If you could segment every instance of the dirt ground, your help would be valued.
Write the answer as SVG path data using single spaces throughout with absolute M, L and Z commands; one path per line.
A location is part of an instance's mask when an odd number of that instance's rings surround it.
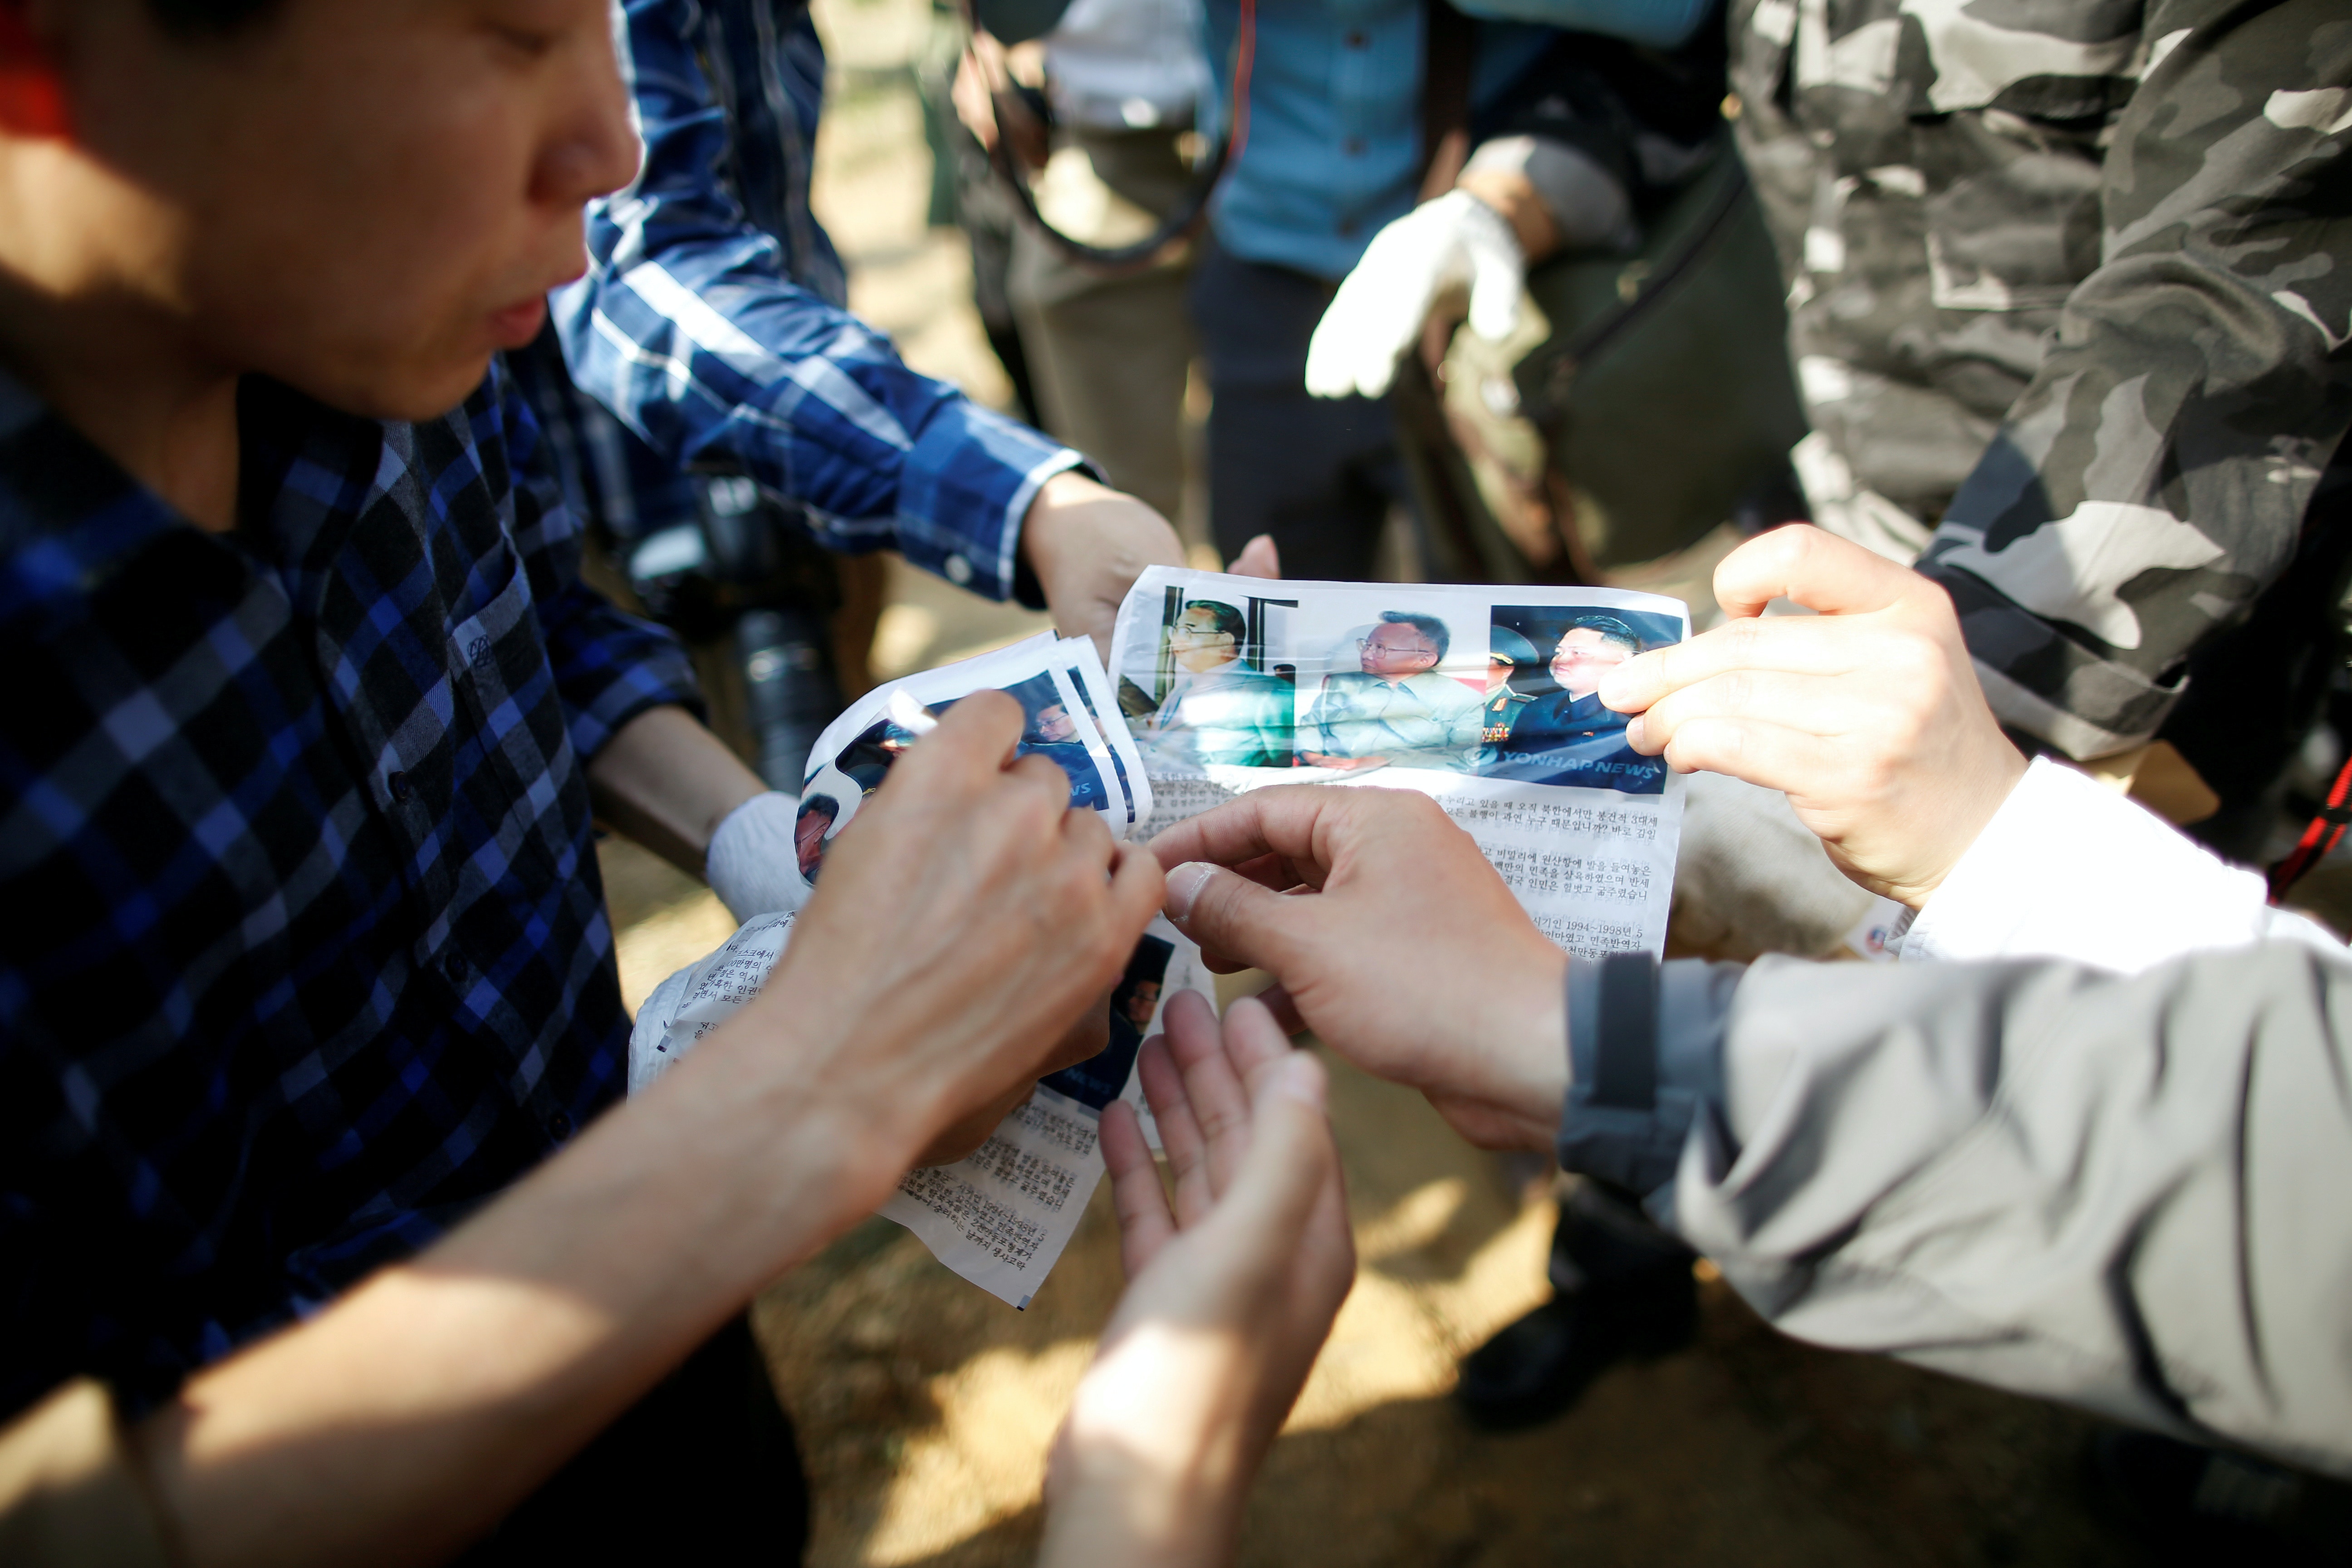
M 1530 1434 L 1488 1436 L 1467 1426 L 1448 1400 L 1456 1358 L 1541 1300 L 1551 1205 L 1524 1199 L 1497 1163 L 1464 1146 L 1418 1098 L 1334 1064 L 1333 1102 L 1361 1260 L 1356 1289 L 1261 1481 L 1246 1522 L 1244 1563 L 1462 1568 L 1551 1563 L 1805 1564 L 2126 1564 L 2143 1559 L 2092 1515 L 2077 1479 L 2085 1422 L 2070 1415 L 1883 1362 L 1817 1352 L 1769 1331 L 1718 1280 L 1704 1280 L 1700 1342 L 1677 1355 L 1611 1372 L 1568 1417 Z M 1032 1560 L 1045 1449 L 1122 1282 L 1106 1188 L 1028 1312 L 1016 1312 L 950 1274 L 895 1225 L 869 1220 L 761 1298 L 755 1321 L 801 1437 L 817 1499 L 815 1568 L 975 1568 Z M 816 205 L 851 264 L 853 304 L 895 334 L 910 361 L 994 402 L 1005 390 L 969 304 L 968 263 L 960 236 L 923 226 L 929 169 L 906 63 L 919 55 L 929 8 L 919 0 L 821 0 L 817 12 L 840 76 L 821 146 Z M 707 891 L 631 847 L 614 840 L 604 856 L 630 1004 L 731 929 Z M 1030 632 L 1043 618 L 980 600 L 896 564 L 873 662 L 882 677 L 925 667 Z
M 1446 1400 L 1454 1358 L 1538 1300 L 1550 1208 L 1507 1200 L 1486 1160 L 1459 1143 L 1416 1097 L 1342 1070 L 1334 1098 L 1362 1262 L 1354 1294 L 1265 1474 L 1248 1517 L 1241 1562 L 1249 1564 L 1512 1565 L 1571 1560 L 1580 1563 L 2074 1563 L 2126 1562 L 2074 1498 L 2079 1423 L 2055 1412 L 1890 1365 L 1807 1351 L 1769 1331 L 1718 1283 L 1708 1284 L 1700 1347 L 1607 1376 L 1568 1419 L 1529 1435 L 1492 1437 L 1468 1428 Z M 1030 1311 L 1017 1315 L 944 1273 L 912 1239 L 877 1221 L 767 1295 L 757 1321 L 801 1427 L 821 1504 L 814 1563 L 975 1567 L 1030 1562 L 1040 1528 L 1036 1500 L 1044 1450 L 1121 1283 L 1106 1192 Z
M 1522 1202 L 1498 1163 L 1464 1145 L 1417 1097 L 1333 1062 L 1333 1102 L 1361 1263 L 1354 1292 L 1262 1480 L 1248 1519 L 1241 1562 L 1286 1567 L 1511 1568 L 1529 1563 L 1815 1565 L 2132 1564 L 2143 1558 L 2094 1517 L 2076 1479 L 2085 1422 L 2066 1413 L 1877 1360 L 1812 1351 L 1769 1331 L 1720 1281 L 1705 1280 L 1699 1343 L 1676 1356 L 1612 1371 L 1566 1419 L 1532 1433 L 1493 1437 L 1468 1427 L 1448 1401 L 1456 1358 L 1540 1300 L 1551 1205 Z M 1018 1313 L 949 1273 L 888 1221 L 867 1221 L 763 1295 L 755 1316 L 779 1388 L 797 1424 L 818 1501 L 814 1568 L 992 1568 L 1034 1557 L 1045 1450 L 1122 1283 L 1106 1188 L 1030 1310 Z M 706 891 L 616 841 L 604 852 L 630 1002 L 724 936 L 730 925 Z

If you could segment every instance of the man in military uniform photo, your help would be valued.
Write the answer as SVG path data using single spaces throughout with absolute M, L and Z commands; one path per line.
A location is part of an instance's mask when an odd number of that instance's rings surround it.
M 1485 707 L 1481 741 L 1485 746 L 1495 747 L 1508 739 L 1524 708 L 1534 700 L 1531 694 L 1518 690 L 1511 682 L 1523 671 L 1532 671 L 1542 662 L 1533 645 L 1514 629 L 1498 624 L 1490 626 L 1487 698 Z
M 1482 775 L 1654 794 L 1663 786 L 1664 763 L 1635 752 L 1623 739 L 1628 716 L 1612 710 L 1600 700 L 1597 689 L 1607 673 L 1641 651 L 1641 638 L 1629 624 L 1615 616 L 1592 613 L 1574 617 L 1562 631 L 1549 668 L 1559 689 L 1532 700 L 1521 712 L 1509 735 L 1482 754 Z

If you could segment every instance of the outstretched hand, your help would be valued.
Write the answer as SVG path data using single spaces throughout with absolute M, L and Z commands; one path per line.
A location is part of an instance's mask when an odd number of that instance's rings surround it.
M 1072 470 L 1053 475 L 1041 488 L 1024 520 L 1021 546 L 1062 636 L 1091 636 L 1107 662 L 1111 657 L 1109 643 L 1119 605 L 1139 575 L 1150 565 L 1184 565 L 1181 543 L 1171 524 L 1146 503 Z
M 2027 767 L 1985 703 L 1949 595 L 1935 582 L 1809 525 L 1789 525 L 1748 542 L 1720 563 L 1713 584 L 1730 621 L 1706 635 L 1633 658 L 1604 678 L 1599 694 L 1612 710 L 1637 714 L 1626 730 L 1628 743 L 1681 771 L 1713 771 L 1782 791 L 1841 868 L 1864 889 L 1919 908 L 1999 809 Z M 1782 596 L 1819 614 L 1763 618 L 1763 606 Z
M 1150 847 L 1169 873 L 1167 912 L 1216 968 L 1263 967 L 1281 983 L 1267 1003 L 1368 1072 L 1420 1089 L 1463 1135 L 1486 1147 L 1549 1149 L 1566 1088 L 1564 953 L 1538 930 L 1472 839 L 1423 795 L 1381 788 L 1300 785 L 1259 789 L 1167 830 Z
M 1042 1563 L 1058 1568 L 1104 1562 L 1150 1568 L 1190 1568 L 1229 1561 L 1250 1482 L 1302 1386 L 1353 1279 L 1354 1258 L 1337 1155 L 1324 1108 L 1325 1077 L 1314 1058 L 1294 1051 L 1265 1007 L 1246 999 L 1231 1008 L 1223 1026 L 1198 994 L 1180 993 L 1166 1008 L 1167 1037 L 1146 1042 L 1138 1063 L 1169 1159 L 1174 1194 L 1165 1190 L 1132 1108 L 1115 1101 L 1103 1116 L 1103 1148 L 1113 1181 L 1129 1285 L 1079 1386 L 1054 1453 L 1046 1490 L 1050 1512 Z

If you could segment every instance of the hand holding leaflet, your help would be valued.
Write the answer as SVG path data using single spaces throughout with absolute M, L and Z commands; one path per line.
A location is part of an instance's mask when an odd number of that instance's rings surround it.
M 1168 870 L 1168 913 L 1212 964 L 1263 966 L 1282 983 L 1266 1002 L 1370 1073 L 1422 1090 L 1465 1138 L 1486 1147 L 1547 1149 L 1565 1086 L 1564 954 L 1530 923 L 1475 841 L 1425 797 L 1401 791 L 1286 787 L 1256 791 L 1169 830 L 1152 847 Z
M 1190 942 L 1161 920 L 1130 942 L 1106 1000 L 1098 994 L 1025 1077 L 970 1100 L 929 1145 L 880 1212 L 916 1231 L 944 1263 L 1016 1306 L 1024 1304 L 1064 1248 L 1101 1173 L 1097 1126 L 1104 1106 L 1137 1091 L 1129 1080 L 1137 1049 L 1168 994 L 1209 984 Z M 1093 715 L 1117 712 L 1091 643 L 1045 637 L 894 683 L 868 694 L 825 730 L 810 759 L 793 874 L 814 887 L 841 845 L 865 846 L 868 834 L 843 837 L 845 826 L 884 799 L 899 770 L 966 695 L 995 687 L 1022 703 L 1014 771 L 1062 780 L 1065 828 L 1122 835 L 1150 808 L 1150 788 L 1125 727 L 1114 717 L 1107 732 Z M 639 1092 L 758 994 L 806 927 L 792 913 L 751 921 L 712 955 L 665 981 L 640 1011 L 631 1044 L 630 1089 Z M 983 917 L 992 936 L 1019 931 L 1019 910 L 1007 908 Z M 843 961 L 867 969 L 892 954 Z
M 2027 765 L 1987 707 L 1948 594 L 1938 584 L 1810 525 L 1790 525 L 1748 542 L 1717 565 L 1715 590 L 1732 619 L 1686 644 L 1642 654 L 1604 677 L 1599 695 L 1613 710 L 1638 715 L 1625 728 L 1628 743 L 1682 770 L 1719 772 L 1785 792 L 1801 821 L 1823 840 L 1833 861 L 1864 889 L 1919 908 L 2023 777 Z M 1763 606 L 1781 596 L 1822 613 L 1763 618 Z
M 1025 719 L 1018 751 L 1054 762 L 1069 779 L 1069 805 L 1095 811 L 1118 837 L 1151 810 L 1151 798 L 1136 750 L 1122 726 L 1103 727 L 1097 715 L 1109 709 L 1111 689 L 1090 641 L 1043 633 L 1009 647 L 891 682 L 866 694 L 824 729 L 810 754 L 800 807 L 799 870 L 805 884 L 814 886 L 828 847 L 887 776 L 896 761 L 948 706 L 976 689 L 997 689 L 1021 702 Z

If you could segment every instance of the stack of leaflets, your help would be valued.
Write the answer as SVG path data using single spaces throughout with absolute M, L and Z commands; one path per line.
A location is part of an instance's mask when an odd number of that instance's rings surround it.
M 1114 670 L 1107 673 L 1090 641 L 1047 635 L 877 688 L 826 728 L 805 766 L 795 843 L 803 893 L 820 879 L 825 852 L 901 754 L 957 699 L 983 689 L 1012 694 L 1028 715 L 1019 751 L 1049 756 L 1070 777 L 1072 807 L 1097 810 L 1116 837 L 1138 841 L 1255 787 L 1298 784 L 1407 788 L 1431 795 L 1470 834 L 1541 930 L 1575 954 L 1663 948 L 1680 825 L 1682 782 L 1625 743 L 1624 722 L 1594 695 L 1601 676 L 1628 657 L 1687 637 L 1688 613 L 1678 601 L 1616 590 L 1283 582 L 1153 567 L 1128 595 L 1114 631 Z M 1111 997 L 1109 1046 L 1097 1057 L 1048 1078 L 976 1152 L 954 1165 L 910 1172 L 880 1212 L 915 1232 L 947 1267 L 1017 1307 L 1024 1307 L 1061 1254 L 1100 1178 L 1099 1115 L 1114 1098 L 1141 1106 L 1134 1058 L 1177 990 L 1213 990 L 1196 948 L 1163 919 L 1152 921 Z M 721 949 L 666 982 L 640 1010 L 631 1049 L 630 1088 L 637 1091 L 758 992 L 789 941 L 793 911 L 750 921 Z
M 1163 919 L 1155 919 L 1139 942 L 1110 998 L 1108 1045 L 1100 1055 L 1048 1077 L 973 1154 L 952 1165 L 910 1172 L 880 1213 L 913 1230 L 950 1269 L 1021 1308 L 1061 1256 L 1104 1171 L 1097 1134 L 1102 1109 L 1120 1097 L 1143 1109 L 1133 1061 L 1143 1039 L 1158 1030 L 1167 998 L 1180 989 L 1212 990 L 1196 948 Z M 803 898 L 814 888 L 827 850 L 901 755 L 958 699 L 982 689 L 1003 690 L 1021 703 L 1027 717 L 1018 752 L 1049 757 L 1069 776 L 1071 807 L 1097 811 L 1115 837 L 1129 838 L 1154 813 L 1151 789 L 1093 642 L 1045 634 L 988 654 L 891 682 L 868 693 L 825 729 L 806 763 L 795 837 Z M 719 950 L 667 980 L 640 1009 L 631 1042 L 630 1090 L 639 1091 L 758 993 L 787 945 L 796 911 L 781 911 L 748 921 Z

